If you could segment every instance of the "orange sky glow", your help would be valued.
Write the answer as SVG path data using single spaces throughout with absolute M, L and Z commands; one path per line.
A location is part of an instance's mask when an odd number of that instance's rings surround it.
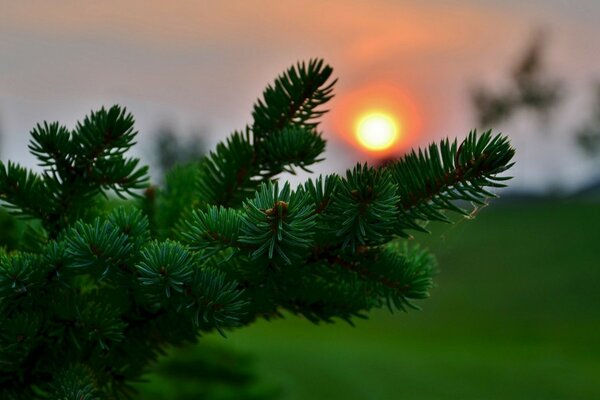
M 353 91 L 343 93 L 338 99 L 336 107 L 332 108 L 330 118 L 334 129 L 347 143 L 363 151 L 365 147 L 360 144 L 356 136 L 356 125 L 358 121 L 365 113 L 374 112 L 384 113 L 398 120 L 400 125 L 399 140 L 392 146 L 384 150 L 374 151 L 371 156 L 384 158 L 405 152 L 417 143 L 417 139 L 423 134 L 421 112 L 410 95 L 398 88 L 382 82 L 375 82 L 368 85 L 362 86 Z

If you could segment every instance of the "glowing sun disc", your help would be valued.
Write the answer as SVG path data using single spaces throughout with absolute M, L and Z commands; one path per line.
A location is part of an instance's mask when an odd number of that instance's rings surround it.
M 370 150 L 379 151 L 388 149 L 395 144 L 399 137 L 399 129 L 398 124 L 395 119 L 388 115 L 383 113 L 369 113 L 358 120 L 356 127 L 356 135 L 357 139 L 361 145 Z

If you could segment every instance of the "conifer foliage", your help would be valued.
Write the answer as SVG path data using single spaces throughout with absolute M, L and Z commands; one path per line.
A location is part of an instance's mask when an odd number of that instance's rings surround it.
M 0 162 L 0 201 L 14 213 L 26 217 L 33 234 L 23 236 L 20 244 L 0 251 L 0 399 L 121 399 L 135 396 L 129 384 L 139 378 L 165 348 L 195 341 L 203 333 L 216 330 L 224 334 L 259 318 L 274 319 L 286 311 L 317 322 L 365 317 L 370 309 L 381 307 L 400 310 L 416 308 L 415 301 L 427 297 L 436 268 L 432 255 L 406 240 L 412 230 L 425 231 L 427 221 L 449 221 L 446 212 L 468 213 L 458 206 L 466 201 L 477 204 L 494 195 L 485 188 L 504 187 L 502 173 L 512 165 L 513 150 L 505 136 L 471 132 L 463 142 L 445 140 L 378 169 L 361 163 L 343 175 L 319 176 L 296 188 L 276 180 L 280 174 L 308 168 L 320 160 L 326 144 L 319 130 L 319 118 L 333 93 L 332 69 L 320 59 L 292 66 L 268 86 L 252 110 L 253 123 L 232 135 L 202 160 L 171 171 L 162 190 L 147 185 L 147 169 L 125 155 L 135 141 L 134 118 L 119 105 L 93 112 L 71 130 L 57 123 L 42 123 L 32 129 L 30 147 L 43 170 L 38 174 L 11 162 Z M 110 194 L 134 195 L 121 206 L 113 208 Z

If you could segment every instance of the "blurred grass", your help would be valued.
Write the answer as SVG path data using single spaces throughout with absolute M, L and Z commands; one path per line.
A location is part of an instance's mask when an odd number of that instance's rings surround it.
M 294 317 L 269 323 L 264 322 L 230 333 L 228 340 L 213 335 L 201 340 L 211 346 L 225 346 L 253 356 L 257 374 L 269 385 L 280 388 L 281 398 L 286 400 L 449 399 L 599 399 L 600 393 L 600 204 L 570 201 L 519 205 L 497 204 L 480 212 L 474 222 L 462 221 L 454 225 L 433 226 L 433 235 L 416 238 L 439 256 L 440 272 L 431 298 L 421 303 L 423 311 L 391 315 L 383 310 L 373 313 L 369 321 L 358 321 L 354 328 L 344 323 L 316 326 Z M 168 400 L 174 382 L 163 376 L 152 375 L 143 393 Z M 203 357 L 205 345 L 184 350 L 187 357 Z

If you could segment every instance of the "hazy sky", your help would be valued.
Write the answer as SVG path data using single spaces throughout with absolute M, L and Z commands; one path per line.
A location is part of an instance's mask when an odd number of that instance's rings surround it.
M 249 122 L 252 104 L 264 88 L 278 73 L 296 61 L 320 56 L 333 66 L 339 82 L 331 113 L 322 126 L 329 141 L 328 157 L 336 159 L 325 164 L 322 171 L 339 170 L 369 156 L 351 149 L 340 137 L 347 133 L 339 122 L 350 119 L 348 100 L 384 87 L 401 96 L 407 119 L 414 121 L 405 146 L 422 144 L 444 136 L 463 136 L 476 125 L 467 90 L 479 81 L 498 86 L 537 28 L 543 28 L 549 33 L 548 64 L 554 75 L 565 78 L 569 86 L 565 106 L 545 125 L 523 119 L 498 128 L 511 136 L 517 148 L 516 186 L 538 188 L 557 179 L 572 185 L 587 177 L 590 167 L 573 148 L 571 134 L 587 105 L 591 83 L 600 77 L 600 0 L 422 1 L 381 0 L 225 1 L 153 1 L 149 0 L 91 1 L 0 1 L 0 126 L 5 134 L 1 156 L 33 165 L 25 150 L 29 130 L 40 120 L 60 120 L 70 126 L 93 108 L 118 103 L 126 106 L 135 114 L 144 152 L 153 129 L 162 121 L 171 121 L 182 133 L 203 127 L 213 134 L 210 144 Z M 341 151 L 349 157 L 335 156 Z

